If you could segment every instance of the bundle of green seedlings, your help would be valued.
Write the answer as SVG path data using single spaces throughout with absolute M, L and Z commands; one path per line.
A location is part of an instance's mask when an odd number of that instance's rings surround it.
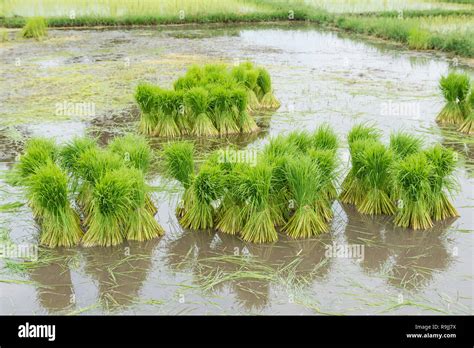
M 47 24 L 45 19 L 41 17 L 35 17 L 28 19 L 26 23 L 21 32 L 21 35 L 25 38 L 33 38 L 37 40 L 39 40 L 43 38 L 47 35 Z
M 72 246 L 82 242 L 86 246 L 107 246 L 119 244 L 126 240 L 148 240 L 162 235 L 164 231 L 154 218 L 157 210 L 152 201 L 145 179 L 151 160 L 151 150 L 147 142 L 142 136 L 127 135 L 115 139 L 105 148 L 100 148 L 95 140 L 88 138 L 75 138 L 60 148 L 51 141 L 39 139 L 31 140 L 15 169 L 17 173 L 23 177 L 27 187 L 30 204 L 42 227 L 41 243 L 51 247 L 60 246 Z M 68 196 L 73 197 L 82 217 L 82 227 L 86 232 L 83 236 L 78 213 L 70 206 Z
M 253 153 L 255 161 L 244 160 L 240 161 L 231 160 L 218 151 L 210 155 L 197 171 L 193 156 L 193 144 L 188 142 L 172 143 L 166 146 L 163 152 L 167 174 L 181 183 L 184 188 L 184 193 L 176 212 L 182 227 L 199 230 L 214 228 L 226 233 L 240 236 L 243 240 L 255 243 L 268 243 L 278 240 L 278 229 L 293 238 L 308 238 L 329 230 L 329 223 L 333 216 L 331 206 L 336 196 L 335 182 L 337 174 L 337 137 L 329 127 L 324 125 L 312 133 L 304 132 L 294 132 L 288 135 L 275 137 L 261 151 Z M 234 148 L 226 151 L 239 151 Z
M 25 147 L 25 152 L 20 158 L 13 171 L 16 178 L 15 183 L 26 187 L 28 202 L 33 212 L 34 217 L 41 227 L 41 231 L 39 239 L 41 244 L 50 247 L 69 247 L 78 244 L 83 234 L 78 215 L 71 206 L 68 199 L 69 193 L 68 177 L 65 171 L 57 164 L 58 156 L 58 148 L 53 141 L 41 138 L 29 140 Z
M 470 80 L 469 75 L 452 72 L 445 76 L 441 77 L 439 85 L 445 99 L 446 103 L 445 105 L 438 115 L 436 121 L 442 124 L 449 124 L 460 125 L 459 130 L 465 132 L 469 133 L 470 129 L 471 121 L 467 120 L 470 118 L 472 99 L 470 102 L 469 92 L 471 87 L 470 84 Z
M 405 132 L 391 133 L 389 147 L 380 142 L 380 132 L 372 126 L 361 124 L 353 127 L 349 133 L 348 140 L 352 166 L 343 182 L 340 197 L 341 202 L 355 205 L 360 213 L 372 215 L 395 215 L 395 224 L 402 227 L 410 227 L 414 229 L 426 229 L 432 227 L 432 221 L 441 220 L 459 215 L 448 198 L 455 188 L 454 172 L 456 163 L 456 157 L 454 152 L 439 145 L 424 150 L 421 139 Z
M 474 90 L 472 90 L 469 96 L 467 105 L 466 110 L 466 112 L 467 116 L 466 116 L 464 121 L 459 128 L 458 131 L 469 135 L 474 134 Z
M 203 66 L 191 66 L 185 75 L 177 79 L 172 90 L 166 90 L 150 84 L 143 83 L 137 87 L 135 98 L 141 110 L 141 118 L 139 128 L 142 133 L 155 136 L 172 137 L 189 134 L 196 136 L 208 136 L 255 132 L 259 129 L 254 118 L 251 114 L 260 110 L 276 110 L 280 105 L 273 93 L 270 75 L 263 67 L 254 67 L 251 63 L 247 62 L 231 69 L 224 64 L 211 64 Z

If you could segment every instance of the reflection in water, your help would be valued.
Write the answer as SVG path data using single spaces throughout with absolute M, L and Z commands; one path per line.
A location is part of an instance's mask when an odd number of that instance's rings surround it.
M 160 239 L 157 238 L 146 242 L 131 242 L 119 246 L 106 248 L 99 247 L 87 248 L 83 249 L 83 254 L 85 258 L 85 272 L 93 277 L 98 283 L 99 297 L 99 301 L 109 310 L 126 306 L 132 303 L 136 298 L 152 266 L 152 254 Z
M 169 244 L 169 249 L 167 253 L 167 265 L 175 271 L 191 271 L 193 275 L 193 282 L 202 289 L 211 291 L 215 293 L 227 290 L 234 294 L 238 303 L 247 311 L 260 310 L 266 307 L 270 300 L 270 286 L 274 281 L 287 286 L 308 286 L 317 278 L 321 278 L 329 273 L 331 259 L 325 257 L 326 245 L 332 243 L 332 235 L 328 233 L 311 240 L 299 241 L 291 240 L 282 235 L 277 243 L 270 245 L 257 245 L 244 242 L 235 236 L 213 231 L 199 231 L 185 230 L 181 236 Z
M 465 158 L 464 168 L 468 173 L 470 178 L 474 177 L 474 142 L 472 138 L 460 133 L 454 129 L 449 129 L 449 127 L 440 127 L 442 138 L 442 145 L 446 147 L 450 148 L 457 152 L 463 157 Z
M 353 206 L 341 205 L 348 219 L 345 231 L 348 244 L 361 244 L 365 246 L 365 252 L 364 259 L 361 263 L 362 268 L 369 273 L 378 272 L 388 276 L 388 283 L 396 287 L 412 290 L 417 290 L 429 284 L 435 273 L 446 269 L 453 258 L 446 248 L 446 243 L 443 236 L 455 219 L 447 220 L 437 224 L 431 229 L 424 231 L 416 231 L 409 229 L 398 228 L 391 222 L 392 218 L 387 216 L 373 217 L 358 213 Z
M 60 250 L 54 252 L 58 257 L 58 261 L 54 261 L 50 263 L 46 262 L 42 265 L 32 268 L 29 275 L 32 281 L 38 284 L 36 289 L 39 303 L 51 313 L 54 313 L 74 308 L 75 299 L 74 298 L 74 290 L 71 278 L 71 272 L 69 266 L 69 256 L 72 256 L 72 252 Z M 38 259 L 41 260 L 45 252 L 39 250 Z M 48 254 L 52 253 L 48 249 Z

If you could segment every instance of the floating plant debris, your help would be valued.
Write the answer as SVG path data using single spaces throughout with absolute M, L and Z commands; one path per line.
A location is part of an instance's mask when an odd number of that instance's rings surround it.
M 273 93 L 271 78 L 267 70 L 261 67 L 254 67 L 252 63 L 246 62 L 231 69 L 225 65 L 219 64 L 190 67 L 185 75 L 177 79 L 172 90 L 167 90 L 144 82 L 138 86 L 135 95 L 135 99 L 141 110 L 141 118 L 139 128 L 141 133 L 155 136 L 172 137 L 189 134 L 196 136 L 204 136 L 225 135 L 243 133 L 250 133 L 258 130 L 253 114 L 261 110 L 275 110 L 279 108 L 280 104 Z

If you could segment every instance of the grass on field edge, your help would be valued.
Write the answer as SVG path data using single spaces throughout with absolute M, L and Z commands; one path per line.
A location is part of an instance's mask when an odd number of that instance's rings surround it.
M 296 21 L 304 21 L 363 35 L 401 43 L 411 49 L 422 50 L 437 50 L 469 58 L 474 58 L 474 36 L 470 32 L 463 34 L 455 33 L 437 33 L 421 28 L 420 24 L 416 22 L 416 18 L 430 16 L 434 17 L 441 16 L 474 15 L 474 11 L 462 10 L 455 10 L 403 11 L 403 18 L 399 18 L 400 13 L 393 11 L 363 14 L 333 14 L 326 11 L 305 6 L 300 6 L 292 10 L 288 10 L 289 6 L 285 3 L 273 2 L 274 10 L 270 12 L 257 12 L 245 14 L 231 13 L 217 13 L 205 15 L 189 15 L 182 19 L 177 16 L 161 16 L 131 15 L 118 17 L 94 16 L 84 16 L 73 19 L 66 17 L 55 17 L 47 18 L 48 27 L 64 28 L 93 27 L 124 27 L 178 24 L 192 24 L 231 23 L 246 22 L 250 23 L 265 22 Z M 20 28 L 25 25 L 27 17 L 0 17 L 0 26 L 8 28 Z

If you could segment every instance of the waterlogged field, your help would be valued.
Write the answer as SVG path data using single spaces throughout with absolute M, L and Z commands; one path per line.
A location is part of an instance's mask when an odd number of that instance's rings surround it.
M 139 115 L 133 101 L 134 87 L 142 80 L 168 87 L 191 64 L 223 61 L 232 64 L 249 59 L 269 69 L 281 108 L 272 114 L 259 114 L 260 122 L 269 125 L 263 132 L 247 136 L 201 139 L 197 144 L 199 159 L 211 150 L 234 144 L 249 154 L 269 141 L 270 137 L 296 129 L 314 130 L 320 124 L 328 121 L 343 141 L 344 147 L 338 152 L 345 165 L 340 170 L 340 183 L 348 169 L 347 132 L 356 123 L 370 121 L 382 130 L 386 142 L 391 131 L 407 130 L 423 137 L 427 144 L 439 142 L 460 152 L 458 166 L 459 192 L 452 201 L 462 217 L 439 224 L 426 232 L 395 228 L 390 218 L 363 216 L 352 207 L 334 203 L 335 216 L 330 232 L 308 240 L 290 240 L 282 234 L 278 243 L 262 245 L 246 243 L 236 237 L 216 232 L 183 230 L 173 214 L 181 193 L 180 186 L 163 178 L 160 155 L 164 140 L 152 139 L 157 158 L 150 179 L 154 188 L 153 199 L 159 210 L 156 218 L 167 232 L 162 238 L 143 243 L 129 243 L 111 248 L 39 249 L 36 262 L 0 259 L 0 314 L 36 313 L 89 314 L 100 313 L 167 314 L 472 314 L 473 196 L 474 172 L 473 141 L 449 128 L 439 128 L 434 119 L 445 103 L 438 89 L 438 78 L 459 62 L 433 53 L 415 53 L 301 25 L 267 25 L 198 28 L 114 30 L 50 30 L 46 41 L 8 42 L 1 46 L 0 75 L 4 87 L 0 91 L 0 168 L 4 173 L 11 168 L 26 139 L 33 136 L 53 137 L 61 143 L 77 135 L 90 134 L 106 145 L 114 136 L 136 130 Z M 26 247 L 35 245 L 38 231 L 22 192 L 2 182 L 0 193 L 0 240 Z M 473 69 L 457 67 L 474 77 Z

